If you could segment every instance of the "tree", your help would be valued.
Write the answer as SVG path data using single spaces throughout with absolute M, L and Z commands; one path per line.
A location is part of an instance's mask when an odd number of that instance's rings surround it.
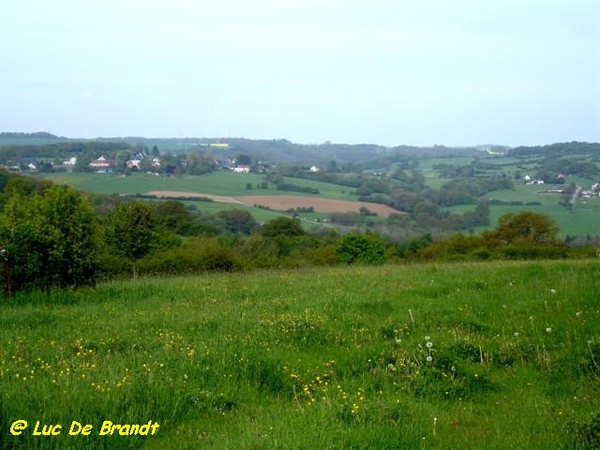
M 300 219 L 293 219 L 283 216 L 271 220 L 262 226 L 261 234 L 266 237 L 271 238 L 281 236 L 291 237 L 304 235 L 305 233 L 300 223 Z
M 223 220 L 227 233 L 236 234 L 240 233 L 250 235 L 260 227 L 258 223 L 249 211 L 238 209 L 232 209 L 230 210 L 224 210 L 217 213 L 217 217 L 222 220 Z
M 45 269 L 45 276 L 51 285 L 62 286 L 75 286 L 93 283 L 100 246 L 101 230 L 95 210 L 85 197 L 69 187 L 53 186 L 45 191 L 42 200 L 39 211 L 42 217 L 41 231 L 48 248 L 48 265 Z
M 385 246 L 382 240 L 377 235 L 369 234 L 365 235 L 357 234 L 349 234 L 343 238 L 335 252 L 340 261 L 347 264 L 357 263 L 374 264 L 382 264 L 385 260 Z
M 35 193 L 27 197 L 20 194 L 13 195 L 6 204 L 0 222 L 0 243 L 5 250 L 15 289 L 26 288 L 42 288 L 76 286 L 95 283 L 97 265 L 96 261 L 101 249 L 101 230 L 94 209 L 84 196 L 78 193 L 72 188 L 52 186 L 40 194 Z
M 180 201 L 174 200 L 168 200 L 158 204 L 156 207 L 156 211 L 164 227 L 169 231 L 183 236 L 196 234 L 198 227 L 196 226 L 194 217 L 190 211 L 186 208 L 185 204 Z
M 186 168 L 186 173 L 193 175 L 201 175 L 210 173 L 214 170 L 216 166 L 216 162 L 215 158 L 213 154 L 208 152 L 201 152 L 197 150 L 193 150 L 187 153 L 186 160 L 187 161 Z
M 517 214 L 510 212 L 500 217 L 497 228 L 494 230 L 483 233 L 483 237 L 487 242 L 496 244 L 529 243 L 537 244 L 552 243 L 556 240 L 556 235 L 559 229 L 555 222 L 545 215 L 527 211 L 523 211 Z
M 236 163 L 239 165 L 250 165 L 252 164 L 252 160 L 250 156 L 245 154 L 240 154 L 236 159 Z
M 105 229 L 107 241 L 116 253 L 128 258 L 132 265 L 132 273 L 134 278 L 138 276 L 137 262 L 142 258 L 161 246 L 163 239 L 163 233 L 159 217 L 155 206 L 149 203 L 133 202 L 131 203 L 121 203 L 106 217 Z

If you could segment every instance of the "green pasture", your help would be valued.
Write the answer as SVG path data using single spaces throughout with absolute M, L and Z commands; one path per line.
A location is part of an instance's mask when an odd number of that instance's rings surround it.
M 597 449 L 600 435 L 600 262 L 588 261 L 567 262 L 510 262 L 359 267 L 211 274 L 166 279 L 152 278 L 104 282 L 94 288 L 44 293 L 21 293 L 0 303 L 0 448 L 39 449 L 318 449 Z M 55 436 L 33 435 L 37 422 L 64 426 Z M 133 426 L 159 423 L 154 435 L 119 435 L 139 429 Z M 68 435 L 73 421 L 90 426 L 88 435 Z M 106 420 L 122 426 L 111 435 L 99 435 Z M 28 422 L 20 436 L 9 432 L 16 420 Z
M 66 173 L 44 174 L 44 178 L 48 178 L 56 183 L 69 185 L 83 191 L 111 194 L 115 193 L 128 194 L 142 193 L 155 190 L 164 190 L 201 193 L 236 197 L 248 195 L 282 195 L 311 196 L 305 193 L 277 190 L 273 184 L 269 184 L 269 189 L 263 189 L 259 187 L 264 180 L 264 176 L 259 174 L 243 174 L 222 170 L 210 174 L 199 176 L 175 176 L 167 177 L 141 173 L 124 176 L 116 174 L 94 173 Z M 319 189 L 319 197 L 349 200 L 356 200 L 356 196 L 349 194 L 352 189 L 327 183 L 301 179 L 285 178 L 285 182 L 303 187 Z
M 570 211 L 558 203 L 558 196 L 546 195 L 542 205 L 490 205 L 490 226 L 475 231 L 480 231 L 484 229 L 490 229 L 496 227 L 501 216 L 509 212 L 518 213 L 524 210 L 546 215 L 551 218 L 556 223 L 559 228 L 558 236 L 563 239 L 567 235 L 575 236 L 596 235 L 600 230 L 600 226 L 598 223 L 598 217 L 600 217 L 600 199 L 587 199 L 589 200 L 578 199 L 573 207 Z M 474 209 L 474 205 L 460 205 L 446 209 L 451 212 L 456 214 L 460 214 Z

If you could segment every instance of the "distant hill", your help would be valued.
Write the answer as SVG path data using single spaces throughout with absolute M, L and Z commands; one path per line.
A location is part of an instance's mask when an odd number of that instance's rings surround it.
M 191 150 L 202 150 L 209 151 L 219 157 L 236 156 L 240 154 L 250 154 L 256 161 L 297 163 L 310 165 L 314 164 L 324 166 L 334 160 L 339 164 L 360 162 L 370 167 L 386 166 L 397 160 L 398 156 L 429 157 L 474 156 L 484 150 L 507 151 L 508 147 L 498 146 L 458 147 L 433 146 L 427 147 L 405 146 L 387 147 L 374 144 L 345 144 L 327 142 L 320 144 L 297 144 L 285 139 L 258 140 L 242 138 L 151 138 L 130 136 L 126 137 L 101 137 L 93 139 L 76 139 L 58 136 L 46 132 L 26 133 L 4 132 L 0 134 L 0 147 L 25 146 L 41 146 L 66 142 L 71 143 L 80 142 L 127 143 L 133 147 L 142 146 L 151 149 L 156 146 L 160 152 L 185 153 Z
M 24 133 L 18 132 L 0 132 L 0 147 L 11 145 L 42 145 L 52 143 L 68 141 L 69 139 L 65 137 L 60 137 L 47 132 Z
M 600 143 L 593 143 L 572 141 L 574 142 L 557 143 L 540 146 L 521 146 L 513 148 L 508 151 L 508 156 L 521 157 L 535 157 L 539 156 L 548 157 L 563 157 L 567 156 L 584 155 L 592 156 L 597 158 L 600 157 Z

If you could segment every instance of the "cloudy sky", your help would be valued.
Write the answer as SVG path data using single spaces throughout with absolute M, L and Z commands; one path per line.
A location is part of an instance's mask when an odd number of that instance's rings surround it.
M 0 131 L 47 131 L 62 136 L 88 138 L 104 136 L 285 138 L 300 143 L 372 143 L 384 145 L 472 145 L 477 144 L 534 145 L 574 140 L 600 142 L 600 1 L 594 0 L 108 0 L 3 0 L 0 9 Z

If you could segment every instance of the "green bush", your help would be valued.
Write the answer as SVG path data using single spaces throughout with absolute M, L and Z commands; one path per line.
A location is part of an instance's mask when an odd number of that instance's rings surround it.
M 140 272 L 144 274 L 191 274 L 209 271 L 232 271 L 240 269 L 241 265 L 235 256 L 231 247 L 218 238 L 193 238 L 186 241 L 179 247 L 156 253 L 139 261 L 139 266 Z
M 383 242 L 377 235 L 369 234 L 364 235 L 358 234 L 349 234 L 342 239 L 335 251 L 339 261 L 346 264 L 358 263 L 373 264 L 382 264 L 385 260 L 385 246 Z

